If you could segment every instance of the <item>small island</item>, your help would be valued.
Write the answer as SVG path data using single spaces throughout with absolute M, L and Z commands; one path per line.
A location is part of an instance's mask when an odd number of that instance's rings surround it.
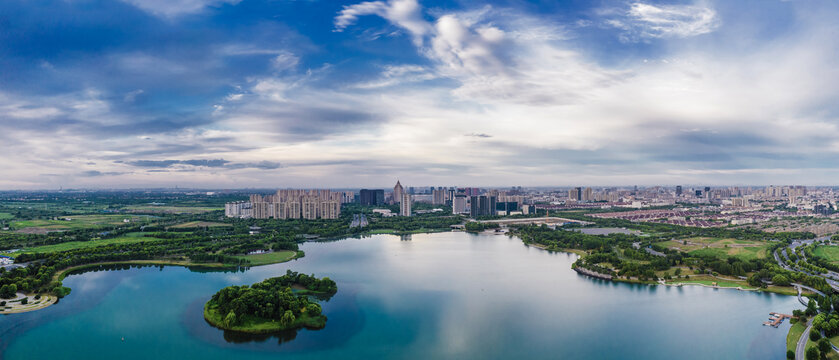
M 302 328 L 320 329 L 325 327 L 327 318 L 321 312 L 321 305 L 311 301 L 309 295 L 318 296 L 331 296 L 337 292 L 337 284 L 327 277 L 319 279 L 312 275 L 301 274 L 289 270 L 285 275 L 268 279 L 250 286 L 231 286 L 220 289 L 204 306 L 204 317 L 207 322 L 216 327 L 231 331 L 255 334 L 262 334 Z

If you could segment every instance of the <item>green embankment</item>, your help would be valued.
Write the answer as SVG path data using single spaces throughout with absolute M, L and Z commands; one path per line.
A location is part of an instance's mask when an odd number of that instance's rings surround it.
M 257 266 L 278 263 L 285 262 L 293 259 L 297 256 L 297 252 L 288 250 L 281 251 L 277 251 L 269 253 L 239 256 L 235 256 L 240 259 L 245 259 L 249 260 L 251 266 Z
M 238 325 L 227 327 L 223 326 L 223 316 L 217 312 L 217 307 L 206 303 L 204 310 L 204 318 L 213 326 L 230 330 L 247 333 L 258 334 L 271 333 L 280 331 L 305 327 L 311 329 L 321 329 L 325 327 L 326 323 L 326 317 L 322 315 L 316 317 L 312 317 L 304 314 L 297 317 L 293 323 L 287 327 L 282 326 L 278 320 L 260 318 L 248 315 L 242 316 Z

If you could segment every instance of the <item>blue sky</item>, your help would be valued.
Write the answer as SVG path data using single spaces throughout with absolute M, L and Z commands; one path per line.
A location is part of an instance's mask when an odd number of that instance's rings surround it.
M 4 0 L 0 4 L 0 160 L 0 188 L 193 186 L 214 187 L 353 187 L 390 185 L 398 178 L 411 185 L 454 185 L 813 184 L 836 184 L 839 131 L 837 117 L 839 3 L 832 1 L 467 1 L 119 0 Z

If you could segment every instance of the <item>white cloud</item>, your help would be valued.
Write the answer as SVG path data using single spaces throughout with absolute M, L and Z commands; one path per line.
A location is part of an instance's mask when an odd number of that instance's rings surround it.
M 654 5 L 637 2 L 632 4 L 623 16 L 606 20 L 606 24 L 626 31 L 622 36 L 622 40 L 631 40 L 641 38 L 685 38 L 709 33 L 714 31 L 722 24 L 714 8 L 702 5 Z
M 241 0 L 121 0 L 155 15 L 170 18 L 188 14 L 192 14 L 200 12 L 209 7 L 219 7 L 227 4 L 234 5 L 238 4 Z

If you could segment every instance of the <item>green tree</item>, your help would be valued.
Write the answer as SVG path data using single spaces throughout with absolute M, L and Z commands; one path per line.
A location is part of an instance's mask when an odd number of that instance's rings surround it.
M 773 284 L 781 286 L 788 286 L 790 285 L 790 281 L 786 276 L 780 274 L 776 275 L 772 278 L 772 280 Z
M 821 334 L 816 330 L 815 329 L 811 329 L 809 336 L 810 340 L 813 341 L 817 341 L 821 338 Z
M 312 303 L 313 304 L 308 304 L 306 307 L 306 313 L 310 316 L 316 316 L 320 315 L 322 310 L 320 305 Z
M 818 343 L 818 347 L 819 351 L 826 354 L 830 352 L 832 349 L 831 345 L 828 339 L 826 338 L 822 338 Z
M 280 324 L 284 327 L 289 327 L 295 322 L 296 318 L 292 312 L 291 310 L 286 310 L 280 320 Z
M 815 347 L 810 347 L 812 348 L 807 349 L 805 358 L 808 360 L 818 360 L 819 358 L 819 350 Z
M 795 354 L 793 350 L 788 350 L 786 355 L 788 360 L 789 359 L 791 360 L 795 359 Z
M 230 311 L 225 317 L 223 321 L 224 321 L 224 325 L 229 328 L 230 327 L 237 324 L 237 319 L 236 315 L 234 311 Z

